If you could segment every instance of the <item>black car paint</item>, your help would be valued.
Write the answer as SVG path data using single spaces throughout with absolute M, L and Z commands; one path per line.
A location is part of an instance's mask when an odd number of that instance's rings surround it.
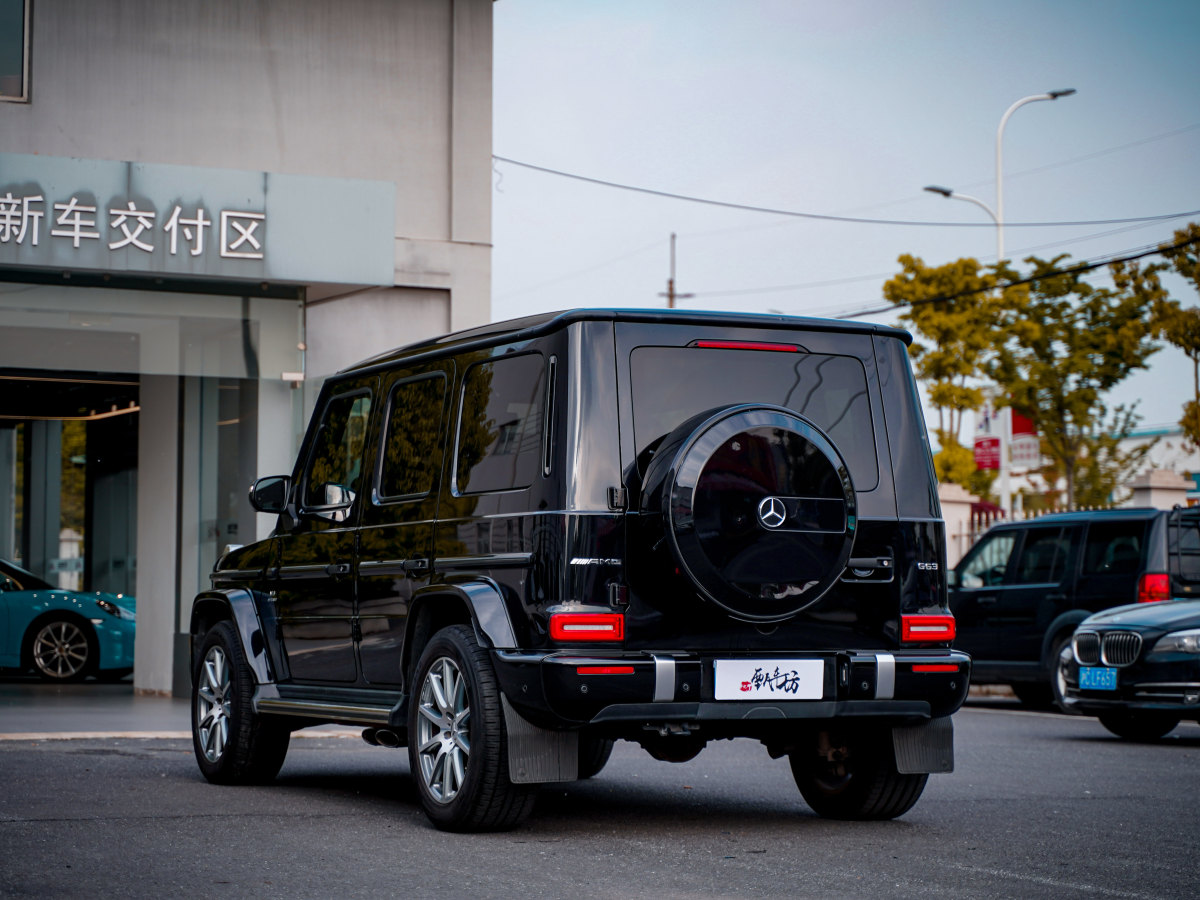
M 1200 629 L 1200 599 L 1127 605 L 1110 609 L 1087 618 L 1075 631 L 1103 635 L 1114 632 L 1135 632 L 1141 636 L 1142 643 L 1137 659 L 1128 665 L 1117 667 L 1117 685 L 1115 690 L 1079 690 L 1079 673 L 1082 667 L 1076 655 L 1065 661 L 1068 705 L 1075 712 L 1098 715 L 1117 710 L 1175 714 L 1183 718 L 1200 721 L 1200 654 L 1188 653 L 1155 654 L 1156 644 L 1169 633 Z
M 1055 670 L 1054 648 L 1091 614 L 1136 600 L 1139 577 L 1148 572 L 1168 572 L 1167 538 L 1169 511 L 1132 508 L 1097 511 L 1052 514 L 1029 520 L 996 524 L 954 568 L 957 576 L 949 591 L 949 604 L 959 626 L 955 645 L 973 658 L 972 680 L 976 683 L 1031 684 L 1048 683 Z M 1089 528 L 1116 521 L 1144 526 L 1144 552 L 1136 568 L 1118 575 L 1087 574 L 1082 567 L 1082 554 Z M 1016 584 L 1012 570 L 1031 536 L 1049 530 L 1058 531 L 1067 547 L 1065 561 L 1059 577 L 1047 583 Z M 1006 534 L 1017 536 L 1003 584 L 965 587 L 960 576 L 990 537 Z M 1185 596 L 1197 588 L 1172 576 L 1172 596 Z
M 585 311 L 478 329 L 371 359 L 328 380 L 315 408 L 345 391 L 370 391 L 375 400 L 363 471 L 376 471 L 379 425 L 392 384 L 436 369 L 450 384 L 441 424 L 442 465 L 429 496 L 391 504 L 363 494 L 345 521 L 332 521 L 324 510 L 303 508 L 296 495 L 304 477 L 304 457 L 291 475 L 293 495 L 270 539 L 232 551 L 217 562 L 211 591 L 199 599 L 192 634 L 212 618 L 221 593 L 253 598 L 253 622 L 245 602 L 230 603 L 244 640 L 255 644 L 262 710 L 334 721 L 402 724 L 407 677 L 432 623 L 466 612 L 491 654 L 508 700 L 532 721 L 559 727 L 591 722 L 620 737 L 635 734 L 651 722 L 705 722 L 716 737 L 777 733 L 789 721 L 850 716 L 908 723 L 949 715 L 965 701 L 970 659 L 943 644 L 902 648 L 901 613 L 946 614 L 945 537 L 916 389 L 905 355 L 906 334 L 880 326 L 754 316 Z M 878 470 L 874 485 L 859 493 L 854 559 L 889 560 L 887 567 L 847 571 L 818 602 L 787 620 L 766 625 L 734 619 L 704 601 L 689 582 L 660 565 L 653 571 L 631 571 L 619 561 L 638 558 L 637 460 L 630 406 L 629 354 L 637 345 L 682 346 L 702 339 L 779 340 L 800 328 L 808 352 L 853 353 L 866 372 Z M 472 362 L 533 352 L 558 365 L 548 405 L 552 421 L 547 470 L 527 488 L 490 494 L 461 494 L 454 488 L 454 420 L 465 371 Z M 799 653 L 824 659 L 827 700 L 818 703 L 778 702 L 756 722 L 744 707 L 712 701 L 711 662 L 717 655 Z M 561 647 L 548 636 L 549 615 L 566 604 L 572 609 L 621 610 L 630 624 L 618 651 L 604 645 Z M 637 670 L 628 682 L 591 685 L 583 703 L 577 659 L 622 660 Z M 876 651 L 897 658 L 892 698 L 875 699 Z M 674 683 L 668 700 L 647 674 L 664 649 L 674 657 Z M 912 665 L 941 665 L 946 671 L 917 674 Z M 310 446 L 320 422 L 314 417 L 303 445 Z

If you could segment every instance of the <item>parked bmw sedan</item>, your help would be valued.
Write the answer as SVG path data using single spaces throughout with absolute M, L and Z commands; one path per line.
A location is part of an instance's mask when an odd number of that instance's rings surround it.
M 78 681 L 90 675 L 108 679 L 120 678 L 132 671 L 134 661 L 135 601 L 132 597 L 101 592 L 81 592 L 59 589 L 10 562 L 0 560 L 0 669 L 34 670 L 43 679 L 54 682 Z
M 1067 708 L 1084 714 L 1096 716 L 1109 731 L 1123 738 L 1152 741 L 1170 732 L 1183 719 L 1200 721 L 1200 599 L 1129 605 L 1100 612 L 1084 620 L 1074 632 L 1071 652 L 1060 656 L 1060 675 L 1064 681 Z

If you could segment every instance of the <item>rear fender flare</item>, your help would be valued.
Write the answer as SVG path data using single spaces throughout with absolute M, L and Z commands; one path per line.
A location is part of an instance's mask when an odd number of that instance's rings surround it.
M 196 661 L 195 657 L 204 633 L 217 621 L 230 620 L 235 624 L 246 658 L 258 684 L 269 684 L 275 681 L 274 669 L 267 651 L 266 635 L 252 593 L 243 587 L 202 592 L 193 601 L 190 624 L 193 668 Z
M 439 608 L 431 613 L 435 621 L 470 623 L 481 645 L 496 649 L 517 649 L 517 639 L 502 592 L 495 583 L 485 579 L 431 585 L 418 591 L 414 598 L 407 619 L 402 665 L 405 673 L 409 672 L 433 631 L 425 631 L 425 623 L 429 616 L 426 611 L 431 604 Z

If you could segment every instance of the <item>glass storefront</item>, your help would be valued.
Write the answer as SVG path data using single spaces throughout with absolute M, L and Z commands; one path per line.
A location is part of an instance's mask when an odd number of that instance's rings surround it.
M 223 546 L 255 540 L 257 523 L 244 495 L 264 464 L 273 471 L 292 457 L 303 422 L 303 394 L 290 380 L 303 371 L 302 304 L 300 300 L 0 282 L 0 555 L 65 588 L 135 594 L 137 585 L 139 492 L 158 490 L 173 477 L 178 506 L 176 565 L 181 592 L 203 585 Z M 178 397 L 168 415 L 144 406 L 147 397 Z

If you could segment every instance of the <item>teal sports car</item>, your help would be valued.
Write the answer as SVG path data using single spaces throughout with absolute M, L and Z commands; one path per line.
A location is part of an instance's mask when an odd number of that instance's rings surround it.
M 24 671 L 34 670 L 43 679 L 54 682 L 79 681 L 91 675 L 107 680 L 120 678 L 132 671 L 134 663 L 135 601 L 133 597 L 101 592 L 83 592 L 60 589 L 9 562 L 0 560 L 0 668 Z

